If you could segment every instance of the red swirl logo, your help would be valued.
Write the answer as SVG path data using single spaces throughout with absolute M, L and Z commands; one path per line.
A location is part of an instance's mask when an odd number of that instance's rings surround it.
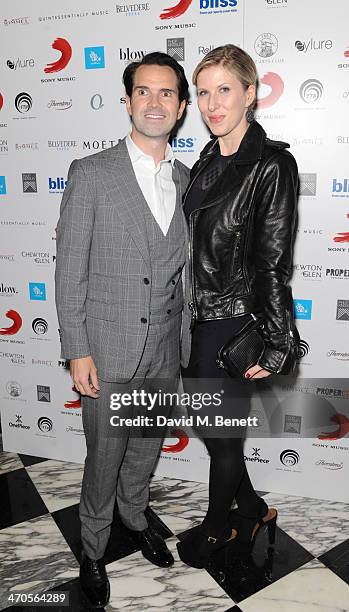
M 66 67 L 70 60 L 72 56 L 72 49 L 69 43 L 66 39 L 61 38 L 57 38 L 52 44 L 52 48 L 60 52 L 62 56 L 57 60 L 47 65 L 44 69 L 44 73 L 52 73 L 57 72 L 62 70 Z
M 347 232 L 338 232 L 336 236 L 333 239 L 334 242 L 340 243 L 344 243 L 349 242 L 349 231 L 345 231 Z M 349 214 L 346 214 L 347 218 L 349 219 Z
M 176 18 L 184 14 L 189 7 L 192 1 L 193 0 L 180 0 L 174 7 L 170 7 L 163 10 L 163 11 L 160 15 L 160 19 L 164 20 L 165 19 L 169 19 Z
M 336 414 L 332 416 L 330 420 L 338 425 L 338 427 L 334 432 L 323 433 L 318 436 L 318 439 L 323 440 L 335 440 L 343 438 L 349 433 L 349 418 L 345 415 L 340 413 L 336 413 Z
M 3 102 L 4 102 L 2 94 L 0 92 L 0 110 L 1 110 L 3 106 Z
M 267 72 L 260 80 L 261 83 L 270 87 L 271 91 L 263 98 L 259 98 L 257 101 L 257 105 L 258 109 L 268 108 L 274 105 L 278 101 L 282 94 L 284 90 L 284 85 L 283 81 L 279 75 L 273 72 Z
M 1 328 L 0 331 L 0 335 L 13 335 L 15 334 L 19 331 L 22 326 L 22 319 L 18 312 L 14 310 L 10 310 L 6 313 L 6 317 L 12 320 L 12 325 L 6 328 Z
M 174 444 L 170 445 L 166 445 L 162 447 L 162 452 L 171 453 L 178 453 L 182 451 L 189 443 L 189 439 L 187 433 L 180 429 L 174 429 L 170 431 L 172 437 L 177 437 L 179 441 Z
M 68 400 L 64 405 L 65 408 L 70 409 L 77 409 L 81 407 L 81 400 L 80 396 L 77 391 L 74 385 L 72 388 L 72 392 L 73 391 L 79 395 L 78 399 L 74 400 Z

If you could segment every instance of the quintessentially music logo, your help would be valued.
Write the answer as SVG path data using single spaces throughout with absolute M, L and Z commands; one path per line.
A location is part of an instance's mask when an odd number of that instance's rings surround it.
M 72 56 L 72 49 L 69 43 L 66 39 L 62 38 L 56 38 L 51 47 L 56 50 L 60 53 L 60 57 L 55 61 L 47 65 L 44 69 L 44 73 L 53 73 L 58 72 L 64 69 L 68 64 Z
M 0 329 L 0 335 L 13 335 L 15 334 L 21 329 L 22 325 L 22 319 L 20 315 L 17 311 L 11 309 L 11 310 L 7 311 L 6 313 L 6 317 L 12 321 L 12 324 L 8 327 L 4 327 Z
M 280 455 L 280 460 L 282 464 L 288 467 L 292 467 L 298 464 L 300 459 L 300 456 L 298 452 L 294 450 L 290 449 L 285 449 L 287 450 L 282 451 Z
M 15 107 L 17 111 L 23 114 L 23 113 L 27 113 L 32 107 L 32 98 L 29 94 L 25 92 L 21 92 L 16 96 L 15 101 Z
M 257 103 L 258 109 L 268 108 L 274 105 L 280 98 L 284 90 L 284 84 L 282 78 L 277 74 L 273 72 L 269 72 L 260 78 L 260 83 L 270 88 L 270 91 L 262 98 L 258 98 Z
M 160 19 L 164 20 L 167 19 L 171 19 L 179 17 L 186 12 L 190 5 L 192 1 L 193 0 L 179 0 L 179 1 L 176 5 L 172 7 L 166 8 L 163 11 L 160 15 Z
M 268 58 L 273 56 L 277 52 L 278 48 L 278 40 L 274 34 L 270 33 L 262 33 L 255 41 L 254 47 L 256 52 L 260 57 L 264 58 Z
M 169 453 L 178 453 L 183 451 L 189 443 L 189 438 L 185 431 L 178 429 L 174 429 L 170 431 L 172 438 L 178 438 L 178 441 L 173 444 L 165 445 L 162 448 L 162 452 Z
M 315 79 L 308 79 L 302 83 L 299 90 L 299 93 L 302 100 L 308 104 L 312 104 L 318 101 L 322 97 L 323 91 L 323 85 L 319 80 Z

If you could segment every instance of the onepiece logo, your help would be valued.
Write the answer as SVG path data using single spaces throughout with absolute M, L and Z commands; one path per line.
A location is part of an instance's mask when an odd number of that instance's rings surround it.
M 10 310 L 6 313 L 6 317 L 7 317 L 12 320 L 13 323 L 9 327 L 0 329 L 0 335 L 13 335 L 17 333 L 20 329 L 22 326 L 22 319 L 18 312 L 14 310 Z
M 193 0 L 180 0 L 175 6 L 164 9 L 162 13 L 160 15 L 160 19 L 169 19 L 176 18 L 182 15 L 189 7 L 192 1 Z
M 335 431 L 321 434 L 317 437 L 321 440 L 335 440 L 343 438 L 349 433 L 349 419 L 345 414 L 337 413 L 330 418 L 330 420 L 339 426 Z
M 282 94 L 284 90 L 284 85 L 283 81 L 279 75 L 273 72 L 267 72 L 260 80 L 261 83 L 270 87 L 271 91 L 263 98 L 257 99 L 257 105 L 258 109 L 268 108 L 274 105 L 278 101 Z
M 162 447 L 162 452 L 171 453 L 178 453 L 182 451 L 189 443 L 189 439 L 187 433 L 180 429 L 171 429 L 171 437 L 177 437 L 179 441 L 174 444 L 170 445 L 166 445 Z
M 55 49 L 61 53 L 61 57 L 57 60 L 47 65 L 44 69 L 44 73 L 52 73 L 57 72 L 62 70 L 66 67 L 70 60 L 72 56 L 72 49 L 70 45 L 66 39 L 61 38 L 57 38 L 51 45 L 53 49 Z

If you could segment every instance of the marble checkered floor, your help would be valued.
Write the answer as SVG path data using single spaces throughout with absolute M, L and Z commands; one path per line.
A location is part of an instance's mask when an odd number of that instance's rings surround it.
M 217 553 L 207 570 L 196 570 L 183 565 L 177 556 L 176 541 L 204 515 L 207 499 L 207 485 L 167 478 L 154 477 L 151 489 L 151 508 L 148 512 L 148 519 L 164 536 L 175 557 L 175 565 L 167 570 L 155 567 L 143 558 L 129 531 L 121 525 L 116 514 L 106 557 L 107 569 L 111 584 L 111 599 L 105 611 L 122 610 L 133 612 L 195 611 L 202 612 L 272 612 L 280 609 L 284 612 L 349 612 L 349 505 L 340 503 L 264 493 L 267 504 L 278 507 L 279 517 L 275 549 L 270 549 L 264 533 L 259 534 L 252 556 L 243 562 L 234 560 Z M 0 610 L 22 612 L 38 611 L 44 608 L 13 606 L 9 600 L 11 593 L 41 593 L 45 591 L 69 591 L 70 607 L 51 608 L 57 610 L 79 612 L 91 610 L 80 591 L 77 575 L 80 552 L 78 505 L 82 466 L 65 462 L 0 452 Z

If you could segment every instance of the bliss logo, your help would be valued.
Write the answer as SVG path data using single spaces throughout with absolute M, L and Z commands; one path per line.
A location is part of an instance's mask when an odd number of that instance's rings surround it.
M 339 179 L 334 178 L 332 181 L 332 197 L 349 197 L 349 179 L 347 178 L 346 178 L 341 181 L 337 180 Z
M 85 69 L 98 69 L 105 68 L 104 48 L 102 45 L 97 47 L 88 47 L 84 49 L 85 59 Z
M 230 12 L 236 12 L 237 10 L 236 5 L 237 7 L 237 0 L 200 0 L 200 13 L 203 14 L 221 13 Z
M 58 177 L 54 179 L 50 177 L 48 179 L 49 193 L 63 193 L 64 190 L 67 183 L 67 181 L 62 177 Z
M 311 320 L 312 316 L 312 300 L 303 300 L 295 299 L 294 302 L 294 313 L 295 319 L 310 320 Z
M 268 108 L 274 105 L 278 101 L 282 94 L 284 90 L 284 85 L 283 81 L 279 75 L 273 72 L 268 72 L 260 79 L 260 83 L 270 88 L 270 91 L 262 98 L 258 98 L 257 103 L 258 109 Z
M 194 150 L 194 144 L 196 139 L 191 137 L 187 138 L 182 137 L 178 138 L 177 137 L 173 137 L 170 142 L 172 148 L 174 152 L 193 152 Z
M 0 195 L 5 195 L 7 193 L 6 186 L 6 181 L 5 176 L 0 176 Z
M 60 52 L 60 56 L 58 60 L 47 65 L 44 69 L 44 73 L 51 73 L 58 72 L 64 69 L 68 64 L 72 56 L 72 49 L 69 43 L 66 39 L 61 38 L 57 38 L 52 44 L 52 48 Z
M 29 292 L 30 300 L 42 301 L 46 301 L 46 288 L 45 283 L 36 283 L 30 282 L 29 285 Z

